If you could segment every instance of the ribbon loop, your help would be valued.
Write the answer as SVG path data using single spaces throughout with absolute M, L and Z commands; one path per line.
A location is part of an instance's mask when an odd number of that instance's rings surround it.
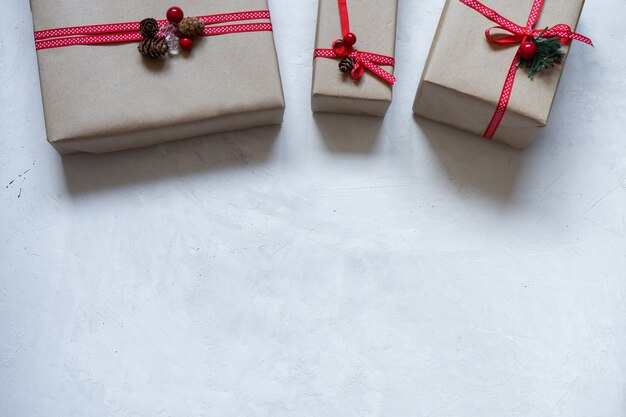
M 564 43 L 571 39 L 579 41 L 589 45 L 593 47 L 593 43 L 590 38 L 587 37 L 572 31 L 570 26 L 565 24 L 558 24 L 549 29 L 544 32 L 543 37 L 550 37 L 554 36 L 561 37 Z
M 517 34 L 512 32 L 506 28 L 502 26 L 496 26 L 489 28 L 485 31 L 485 35 L 488 41 L 499 44 L 506 44 L 519 43 L 528 35 L 524 34 Z M 495 30 L 502 30 L 511 34 L 507 34 L 497 33 L 498 34 L 491 33 Z
M 564 44 L 571 39 L 580 41 L 589 45 L 593 46 L 592 41 L 588 38 L 572 31 L 569 25 L 563 24 L 559 24 L 544 30 L 538 30 L 530 28 L 527 28 L 522 32 L 517 33 L 512 31 L 508 28 L 501 26 L 494 26 L 489 28 L 485 31 L 485 35 L 488 41 L 499 44 L 509 44 L 520 43 L 529 37 L 536 37 L 540 36 L 544 38 L 555 37 L 561 37 Z M 494 30 L 501 30 L 510 34 L 494 33 Z
M 355 62 L 354 67 L 351 72 L 351 78 L 354 80 L 359 80 L 363 75 L 367 64 L 359 58 L 358 58 L 353 62 Z

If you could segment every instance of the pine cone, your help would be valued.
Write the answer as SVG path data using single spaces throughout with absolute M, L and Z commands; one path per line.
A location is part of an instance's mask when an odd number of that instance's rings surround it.
M 140 23 L 140 32 L 143 38 L 153 38 L 157 33 L 159 29 L 157 20 L 152 18 L 145 18 Z
M 155 59 L 163 57 L 168 52 L 169 48 L 167 43 L 164 38 L 158 37 L 160 38 L 151 38 L 143 39 L 140 43 L 138 47 L 139 52 L 144 56 L 149 57 Z
M 180 34 L 184 37 L 190 37 L 197 36 L 202 34 L 205 28 L 205 23 L 203 20 L 196 17 L 190 17 L 186 17 L 178 24 L 177 29 Z
M 343 58 L 339 63 L 339 70 L 343 73 L 347 73 L 351 72 L 354 67 L 354 62 L 352 58 L 348 57 L 347 58 Z

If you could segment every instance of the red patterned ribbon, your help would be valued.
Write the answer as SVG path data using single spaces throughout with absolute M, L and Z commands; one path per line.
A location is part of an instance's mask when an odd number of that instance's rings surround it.
M 77 45 L 91 45 L 133 42 L 140 41 L 142 37 L 139 31 L 140 22 L 128 22 L 124 23 L 107 24 L 61 28 L 38 31 L 34 33 L 36 50 Z M 272 23 L 255 23 L 215 26 L 208 26 L 221 23 L 251 20 L 270 19 L 270 14 L 268 10 L 255 11 L 199 16 L 207 25 L 201 36 L 212 36 L 233 33 L 272 31 Z M 168 20 L 158 20 L 159 29 L 166 24 Z
M 314 52 L 314 58 L 323 58 L 336 59 L 350 57 L 354 62 L 354 68 L 351 72 L 351 77 L 356 80 L 361 78 L 365 69 L 367 69 L 393 86 L 397 79 L 390 73 L 379 66 L 381 65 L 394 67 L 395 63 L 395 58 L 369 52 L 360 51 L 354 48 L 351 45 L 338 48 L 334 44 L 332 49 L 316 49 Z M 343 38 L 350 33 L 349 18 L 347 4 L 347 0 L 338 0 L 340 18 Z
M 565 43 L 571 39 L 580 41 L 593 46 L 592 41 L 588 38 L 572 31 L 568 25 L 562 24 L 557 25 L 545 31 L 534 29 L 544 4 L 544 0 L 533 0 L 533 4 L 529 16 L 526 27 L 520 26 L 505 18 L 493 10 L 476 0 L 459 0 L 464 4 L 474 9 L 498 25 L 486 30 L 485 34 L 488 41 L 503 44 L 510 44 L 521 43 L 529 37 L 536 37 L 540 35 L 545 38 L 550 37 L 557 36 L 562 38 L 562 42 Z M 506 78 L 496 110 L 483 136 L 488 139 L 492 139 L 496 131 L 504 116 L 510 100 L 520 58 L 519 53 L 516 53 Z M 491 33 L 495 29 L 504 30 L 512 35 L 495 35 Z

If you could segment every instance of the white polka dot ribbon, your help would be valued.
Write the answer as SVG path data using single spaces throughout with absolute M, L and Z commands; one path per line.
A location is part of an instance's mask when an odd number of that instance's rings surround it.
M 140 22 L 129 22 L 125 23 L 104 24 L 51 29 L 34 32 L 36 50 L 79 45 L 91 45 L 133 42 L 139 41 L 143 38 L 139 31 Z M 207 24 L 201 36 L 213 36 L 234 33 L 272 31 L 272 26 L 270 22 L 214 26 L 221 23 L 240 21 L 269 20 L 271 15 L 267 10 L 252 11 L 202 16 L 197 16 Z M 159 29 L 167 24 L 167 20 L 158 20 Z

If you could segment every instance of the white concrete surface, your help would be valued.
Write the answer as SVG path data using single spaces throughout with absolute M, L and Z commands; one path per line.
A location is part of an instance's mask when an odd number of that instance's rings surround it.
M 236 133 L 105 156 L 59 157 L 45 141 L 27 0 L 3 2 L 4 22 L 1 28 L 0 199 L 0 410 L 1 417 L 98 416 L 142 417 L 225 416 L 614 417 L 626 417 L 626 150 L 624 114 L 626 110 L 625 1 L 588 2 L 579 30 L 595 39 L 597 49 L 574 45 L 549 126 L 531 149 L 521 153 L 411 116 L 411 103 L 443 1 L 401 1 L 397 56 L 399 80 L 394 103 L 385 120 L 310 115 L 309 88 L 316 1 L 275 0 L 271 1 L 288 105 L 284 126 Z

